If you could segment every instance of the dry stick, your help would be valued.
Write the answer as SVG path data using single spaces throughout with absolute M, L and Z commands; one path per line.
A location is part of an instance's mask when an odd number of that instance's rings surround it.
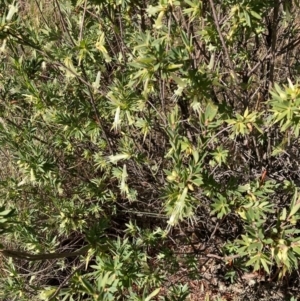
M 279 12 L 279 4 L 280 6 L 279 0 L 275 0 L 274 3 L 274 8 L 272 26 L 272 32 L 271 39 L 272 37 L 271 44 L 271 54 L 272 56 L 270 69 L 269 80 L 270 85 L 268 86 L 273 86 L 274 80 L 275 61 L 276 57 L 276 53 L 277 33 L 277 24 Z
M 6 121 L 17 128 L 21 131 L 22 130 L 22 126 L 20 126 L 14 122 L 7 118 L 4 120 Z M 47 142 L 40 138 L 34 135 L 32 135 L 32 138 L 44 144 L 48 145 L 48 142 Z
M 207 55 L 206 55 L 201 47 L 198 42 L 196 38 L 196 37 L 192 31 L 191 35 L 192 34 L 193 41 L 197 44 L 198 49 L 204 58 L 204 59 L 207 64 L 209 63 L 209 59 Z M 178 27 L 182 27 L 181 26 L 178 19 L 175 14 L 174 11 L 171 11 L 172 16 Z M 184 25 L 187 26 L 184 19 L 183 19 L 183 17 L 181 18 L 184 20 Z M 197 55 L 196 59 L 200 57 L 200 55 Z M 186 28 L 185 28 L 186 30 L 188 29 Z M 182 12 L 181 13 L 182 15 Z
M 66 32 L 69 37 L 70 41 L 73 45 L 74 46 L 76 46 L 76 44 L 75 44 L 71 35 L 65 24 L 62 12 L 61 11 L 59 4 L 57 0 L 55 0 L 55 2 L 57 6 L 59 14 L 61 21 L 61 23 L 63 27 L 64 32 Z
M 47 274 L 47 271 L 55 269 L 54 265 L 57 263 L 53 262 L 52 263 L 46 266 L 46 268 L 33 272 L 30 272 L 30 270 L 26 269 L 20 265 L 15 265 L 20 271 L 22 270 L 26 272 L 27 273 L 23 273 L 19 272 L 18 275 L 24 277 L 30 277 L 40 275 L 40 274 L 45 275 Z
M 270 52 L 270 48 L 267 52 L 251 70 L 247 73 L 247 77 L 250 77 L 255 71 L 264 61 L 265 59 L 269 58 Z
M 86 12 L 90 14 L 89 15 L 95 18 L 99 21 L 99 25 L 103 21 L 100 16 L 97 15 L 91 11 L 87 9 L 86 8 Z M 111 45 L 110 41 L 108 40 L 106 40 L 106 41 L 110 48 L 113 53 L 114 53 L 115 57 L 117 57 L 116 53 Z M 116 37 L 116 41 L 118 45 L 119 49 L 123 50 L 122 49 L 122 48 L 119 43 L 118 39 Z M 114 30 L 113 28 L 115 35 L 116 36 L 115 28 Z M 81 5 L 80 6 L 81 8 L 85 8 Z M 127 51 L 128 49 L 125 45 L 123 46 L 127 48 Z
M 59 286 L 54 293 L 49 299 L 49 301 L 54 300 L 55 300 L 56 297 L 59 293 L 62 287 L 74 276 L 77 272 L 78 271 L 87 263 L 85 261 L 81 263 L 71 274 L 67 276 Z
M 150 106 L 155 110 L 153 111 L 157 111 L 156 112 L 164 123 L 164 126 L 168 126 L 167 125 L 166 119 L 160 114 L 162 113 L 159 113 L 159 112 L 153 104 L 148 100 L 149 101 L 147 101 L 149 105 L 150 103 Z
M 116 41 L 120 50 L 122 53 L 123 55 L 122 46 L 123 44 L 123 47 L 125 47 L 127 51 L 133 55 L 132 49 L 131 49 L 124 43 L 123 42 L 120 46 L 119 39 L 121 40 L 117 33 L 115 29 L 115 23 L 113 19 L 111 17 L 109 13 L 109 11 L 107 11 L 106 7 L 103 7 L 103 10 L 106 15 L 111 23 L 113 27 L 113 29 L 116 39 Z M 102 21 L 100 17 L 99 20 L 100 23 Z M 125 61 L 125 58 L 124 59 Z
M 214 258 L 222 261 L 226 261 L 234 259 L 241 257 L 242 257 L 242 255 L 238 255 L 224 256 L 224 257 L 214 254 L 205 254 L 206 257 L 210 258 Z
M 37 6 L 42 18 L 47 26 L 49 27 L 49 25 L 46 19 L 45 18 L 43 13 L 39 5 L 39 2 L 36 0 L 35 1 L 35 2 Z
M 206 56 L 203 52 L 203 51 L 199 45 L 198 41 L 195 38 L 192 25 L 191 27 L 190 24 L 192 23 L 187 24 L 183 13 L 181 9 L 180 8 L 181 19 L 183 23 L 185 29 L 187 33 L 188 38 L 189 37 L 191 36 L 193 41 L 197 44 L 198 48 L 208 63 L 209 61 Z M 196 62 L 197 56 L 194 50 L 194 55 L 192 54 L 190 54 L 191 59 L 192 57 L 193 63 L 193 68 L 196 69 L 197 67 Z M 174 13 L 172 11 L 172 15 L 178 26 L 180 27 L 178 20 Z
M 282 49 L 277 52 L 278 55 L 282 55 L 283 54 L 287 51 L 289 51 L 293 49 L 300 44 L 300 38 L 298 38 L 292 41 L 287 45 L 282 48 Z
M 120 50 L 122 53 L 123 58 L 125 63 L 127 62 L 126 54 L 124 52 L 124 47 L 125 49 L 124 42 L 125 38 L 124 40 L 123 26 L 122 21 L 121 15 L 122 16 L 121 10 L 121 6 L 119 6 L 119 13 L 118 18 L 120 31 L 121 39 L 120 39 L 121 41 L 121 45 Z
M 209 258 L 213 258 L 222 261 L 229 261 L 238 258 L 242 257 L 244 255 L 238 255 L 240 254 L 225 256 L 221 256 L 214 254 L 209 253 L 207 254 L 203 253 L 203 257 Z M 177 252 L 174 254 L 183 254 L 187 255 L 190 254 L 195 254 L 194 250 L 193 252 Z M 200 251 L 204 252 L 206 248 L 202 249 L 204 250 L 200 250 Z
M 231 70 L 233 74 L 234 79 L 237 80 L 238 78 L 236 73 L 234 69 L 234 66 L 230 58 L 225 42 L 223 37 L 222 34 L 219 24 L 215 9 L 214 5 L 213 0 L 209 0 L 213 15 L 214 20 L 218 33 L 219 37 L 223 47 L 223 49 L 228 60 L 229 65 Z
M 85 0 L 84 6 L 83 17 L 82 15 L 82 20 L 80 28 L 79 41 L 80 42 L 82 40 L 83 36 L 83 30 L 85 17 L 87 6 L 87 0 Z
M 218 221 L 217 224 L 216 224 L 212 233 L 209 238 L 208 243 L 209 243 L 214 236 L 216 232 L 220 225 Z M 224 219 L 223 217 L 222 222 Z
M 60 258 L 74 257 L 86 254 L 90 247 L 88 244 L 87 246 L 85 246 L 79 250 L 74 252 L 53 253 L 41 254 L 32 254 L 25 252 L 18 251 L 5 249 L 1 250 L 0 251 L 4 256 L 18 259 L 22 259 L 30 261 L 47 260 L 62 259 Z

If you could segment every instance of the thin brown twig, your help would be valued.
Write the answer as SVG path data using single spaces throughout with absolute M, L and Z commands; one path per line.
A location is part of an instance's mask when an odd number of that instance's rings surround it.
M 79 271 L 86 263 L 84 260 L 71 274 L 66 277 L 56 290 L 53 294 L 49 299 L 49 301 L 54 300 L 55 300 L 56 297 L 59 293 L 62 287 L 78 272 L 76 271 Z
M 229 66 L 232 72 L 232 74 L 235 80 L 239 79 L 238 78 L 234 68 L 234 66 L 232 62 L 226 45 L 220 28 L 218 19 L 216 13 L 214 5 L 213 0 L 209 0 L 213 15 L 214 20 L 217 30 L 219 37 L 223 47 L 224 52 L 227 58 Z
M 205 254 L 206 257 L 210 258 L 214 258 L 222 261 L 226 261 L 242 257 L 242 255 L 238 255 L 224 256 L 223 257 L 215 254 Z
M 264 61 L 266 59 L 269 57 L 271 49 L 269 49 L 266 54 L 262 57 L 263 58 L 258 61 L 260 62 L 256 62 L 258 63 L 247 73 L 247 77 L 250 77 L 255 71 Z
M 57 6 L 61 22 L 61 23 L 63 27 L 64 32 L 69 36 L 70 41 L 73 45 L 74 46 L 76 45 L 69 31 L 66 26 L 60 6 L 57 0 L 55 0 L 55 2 Z
M 35 1 L 35 2 L 40 13 L 42 18 L 47 26 L 49 27 L 49 25 L 46 19 L 45 18 L 43 13 L 39 5 L 39 2 L 36 0 Z
M 48 260 L 52 260 L 71 257 L 75 257 L 77 256 L 86 254 L 90 247 L 91 246 L 87 245 L 79 250 L 74 252 L 53 253 L 39 254 L 32 254 L 30 253 L 13 250 L 6 249 L 0 250 L 0 251 L 4 256 L 13 258 L 18 259 L 23 259 L 29 261 Z
M 126 48 L 124 44 L 124 40 L 123 25 L 121 15 L 122 17 L 121 7 L 120 5 L 119 9 L 119 13 L 118 18 L 120 31 L 121 39 L 120 38 L 121 42 L 121 45 L 120 50 L 122 54 L 125 64 L 127 60 L 126 55 L 124 52 L 124 48 Z
M 277 26 L 278 22 L 279 8 L 280 4 L 279 0 L 275 0 L 274 3 L 274 7 L 273 18 L 271 28 L 272 28 L 271 37 L 271 55 L 272 55 L 270 68 L 269 72 L 270 70 L 269 76 L 270 86 L 273 86 L 274 82 L 274 74 L 275 66 L 277 39 Z
M 286 45 L 275 54 L 280 55 L 281 55 L 285 53 L 287 51 L 291 50 L 300 44 L 300 38 L 297 38 Z
M 83 33 L 84 23 L 87 7 L 87 0 L 85 0 L 83 13 L 82 20 L 80 28 L 79 39 L 79 43 L 82 39 L 83 37 Z

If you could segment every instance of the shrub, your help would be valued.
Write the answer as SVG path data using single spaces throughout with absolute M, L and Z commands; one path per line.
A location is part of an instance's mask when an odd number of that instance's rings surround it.
M 83 300 L 150 300 L 158 296 L 164 300 L 185 300 L 189 294 L 187 282 L 202 278 L 200 268 L 205 257 L 222 263 L 226 276 L 233 281 L 243 270 L 263 272 L 273 279 L 290 275 L 297 267 L 300 253 L 299 232 L 299 167 L 298 160 L 299 112 L 298 55 L 296 51 L 299 35 L 297 24 L 299 9 L 296 3 L 273 1 L 156 1 L 21 1 L 1 1 L 1 100 L 0 133 L 2 171 L 0 186 L 1 199 L 0 218 L 2 241 L 1 300 Z M 167 278 L 174 279 L 185 270 L 184 281 L 167 289 Z

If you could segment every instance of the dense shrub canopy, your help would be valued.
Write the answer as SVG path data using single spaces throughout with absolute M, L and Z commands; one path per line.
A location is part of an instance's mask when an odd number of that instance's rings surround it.
M 218 0 L 148 1 L 124 0 L 89 0 L 17 1 L 1 0 L 0 5 L 1 18 L 0 35 L 0 133 L 1 157 L 0 198 L 1 269 L 0 300 L 140 300 L 190 300 L 215 299 L 207 292 L 193 292 L 193 283 L 218 282 L 221 296 L 220 282 L 235 283 L 251 274 L 275 284 L 284 279 L 290 288 L 298 285 L 294 276 L 300 255 L 299 218 L 300 198 L 299 133 L 300 129 L 299 40 L 299 1 Z

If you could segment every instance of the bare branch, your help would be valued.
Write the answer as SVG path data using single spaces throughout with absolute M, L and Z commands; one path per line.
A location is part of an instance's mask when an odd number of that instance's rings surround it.
M 229 66 L 232 72 L 232 74 L 235 80 L 239 79 L 238 78 L 234 68 L 234 66 L 232 62 L 226 45 L 220 28 L 218 19 L 216 13 L 214 5 L 213 0 L 209 0 L 213 15 L 214 20 L 218 33 L 219 37 L 223 47 L 223 50 L 227 58 Z

